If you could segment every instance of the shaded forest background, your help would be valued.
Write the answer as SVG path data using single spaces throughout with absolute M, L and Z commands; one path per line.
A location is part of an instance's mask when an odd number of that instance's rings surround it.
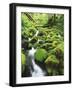
M 33 47 L 36 49 L 35 58 L 35 62 L 39 65 L 43 65 L 48 74 L 46 75 L 50 76 L 59 75 L 63 75 L 64 73 L 64 16 L 63 14 L 59 14 L 45 13 L 32 13 L 30 12 L 26 13 L 22 12 L 21 15 L 21 35 L 22 39 L 21 48 L 22 48 L 21 55 L 22 73 L 22 77 L 25 71 L 26 72 L 25 68 L 27 65 L 27 63 L 26 63 L 28 51 Z M 37 37 L 36 35 L 35 35 L 37 31 L 38 31 Z

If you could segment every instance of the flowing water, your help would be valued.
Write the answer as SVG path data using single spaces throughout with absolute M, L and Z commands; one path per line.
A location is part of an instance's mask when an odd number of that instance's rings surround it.
M 28 55 L 29 56 L 31 56 L 31 59 L 30 59 L 32 63 L 33 71 L 30 66 L 30 70 L 32 77 L 34 76 L 35 77 L 39 76 L 37 77 L 42 76 L 46 75 L 45 74 L 43 70 L 36 64 L 34 59 L 34 55 L 36 51 L 37 50 L 32 47 L 31 51 L 30 49 Z
M 27 60 L 29 60 L 28 64 L 29 62 L 28 66 L 32 77 L 36 77 L 39 76 L 37 77 L 41 76 L 45 76 L 45 72 L 39 67 L 41 66 L 38 66 L 35 62 L 35 60 L 34 55 L 36 51 L 37 50 L 32 47 L 29 51 L 28 54 L 29 59 Z M 36 33 L 33 37 L 38 35 L 39 32 L 38 29 Z M 31 38 L 29 38 L 29 41 L 31 41 Z M 40 40 L 37 41 L 37 42 L 38 43 Z

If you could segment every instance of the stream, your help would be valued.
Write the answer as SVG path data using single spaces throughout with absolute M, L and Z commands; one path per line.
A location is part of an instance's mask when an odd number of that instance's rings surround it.
M 34 56 L 34 55 L 36 51 L 37 50 L 32 47 L 32 48 L 33 49 L 29 50 L 28 57 L 30 57 L 31 62 L 33 69 L 30 67 L 30 71 L 32 78 L 33 76 L 35 77 L 39 76 L 37 77 L 41 76 L 44 76 L 45 74 L 45 72 L 39 67 L 41 66 L 39 66 L 35 63 Z
M 25 73 L 24 75 L 27 77 L 31 77 L 29 76 L 34 77 L 45 76 L 45 72 L 46 73 L 35 61 L 35 57 L 34 57 L 36 50 L 36 48 L 35 50 L 33 46 L 28 52 L 27 57 L 26 64 L 27 64 L 26 68 Z M 38 29 L 37 31 L 33 37 L 37 36 L 39 32 Z M 31 41 L 31 38 L 29 38 L 29 41 Z M 37 41 L 37 42 L 38 43 L 40 40 Z M 44 67 L 44 66 L 43 65 L 43 67 Z M 25 76 L 23 76 L 23 77 L 24 77 Z

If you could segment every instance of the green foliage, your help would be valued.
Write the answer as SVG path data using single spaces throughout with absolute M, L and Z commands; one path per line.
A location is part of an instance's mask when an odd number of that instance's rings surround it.
M 47 57 L 47 51 L 44 49 L 37 49 L 36 53 L 35 54 L 35 60 L 39 62 L 43 62 Z

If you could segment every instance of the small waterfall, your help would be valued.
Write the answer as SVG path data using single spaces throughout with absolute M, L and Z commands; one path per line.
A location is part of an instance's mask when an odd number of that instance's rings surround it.
M 34 59 L 34 55 L 36 51 L 37 50 L 32 47 L 31 51 L 30 49 L 28 55 L 28 56 L 32 57 L 30 59 L 32 63 L 33 71 L 30 66 L 30 70 L 32 77 L 34 76 L 35 77 L 39 76 L 37 77 L 42 76 L 46 75 L 45 74 L 43 70 L 36 64 Z
M 31 63 L 27 65 L 29 65 L 29 69 L 32 77 L 36 77 L 39 76 L 37 77 L 41 76 L 45 76 L 45 72 L 35 63 L 34 55 L 36 51 L 37 50 L 32 47 L 31 50 L 30 49 L 28 53 L 29 61 L 28 63 Z M 39 31 L 37 30 L 35 35 L 33 37 L 38 35 Z M 29 41 L 31 41 L 31 38 L 29 38 Z M 36 41 L 39 42 L 41 40 Z

